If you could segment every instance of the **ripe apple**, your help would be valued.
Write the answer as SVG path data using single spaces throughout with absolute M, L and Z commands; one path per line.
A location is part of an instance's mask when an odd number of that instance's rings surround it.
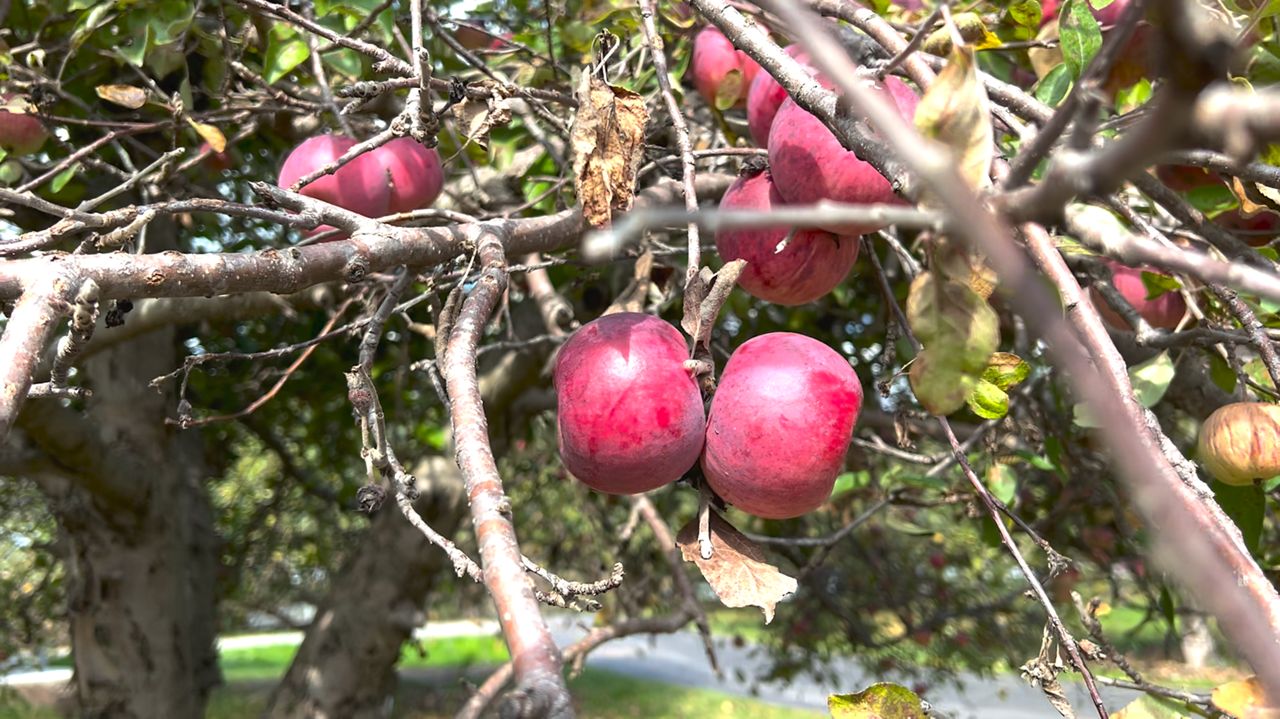
M 1241 402 L 1222 406 L 1212 413 L 1202 424 L 1198 441 L 1198 457 L 1208 472 L 1224 484 L 1245 486 L 1280 474 L 1280 405 L 1260 402 Z
M 1104 27 L 1114 25 L 1118 22 L 1128 3 L 1128 0 L 1115 0 L 1102 9 L 1093 8 L 1088 0 L 1084 0 L 1099 24 Z M 1042 10 L 1042 25 L 1058 18 L 1059 0 L 1042 0 L 1041 6 Z
M 787 97 L 777 112 L 770 133 L 768 143 L 769 160 L 774 180 L 782 197 L 791 204 L 809 204 L 824 200 L 859 204 L 904 202 L 894 194 L 891 183 L 871 165 L 858 158 L 854 152 L 844 148 L 834 134 L 817 118 Z M 919 99 L 913 90 L 895 77 L 888 77 L 883 84 L 877 86 L 887 99 L 891 99 L 903 117 L 909 120 L 913 118 Z M 835 225 L 821 228 L 844 235 L 857 235 L 881 229 L 879 225 Z
M 1176 327 L 1186 312 L 1186 304 L 1179 292 L 1167 292 L 1154 299 L 1147 299 L 1147 291 L 1141 276 L 1143 271 L 1152 272 L 1149 268 L 1134 268 L 1109 260 L 1108 264 L 1112 272 L 1112 283 L 1129 304 L 1152 326 L 1165 329 L 1172 329 Z M 1091 298 L 1097 310 L 1107 324 L 1116 329 L 1129 331 L 1132 329 L 1119 314 L 1115 312 L 1097 292 L 1091 289 Z
M 371 153 L 365 153 L 329 175 L 325 175 L 300 189 L 300 194 L 318 199 L 368 217 L 375 218 L 387 214 L 391 195 L 391 188 L 386 169 Z M 355 140 L 341 135 L 321 135 L 307 139 L 291 152 L 281 168 L 277 185 L 287 189 L 300 178 L 334 161 L 356 144 Z M 306 234 L 316 234 L 333 228 L 328 226 L 320 226 Z
M 389 175 L 390 188 L 389 211 L 394 213 L 410 211 L 427 207 L 438 197 L 443 187 L 443 170 L 437 149 L 426 147 L 410 137 L 399 137 L 370 153 Z
M 1267 210 L 1262 210 L 1252 215 L 1245 214 L 1243 210 L 1237 208 L 1216 216 L 1214 221 L 1228 231 L 1238 234 L 1248 244 L 1255 247 L 1260 247 L 1269 244 L 1280 232 L 1280 214 Z
M 47 131 L 37 116 L 18 110 L 29 108 L 29 104 L 12 95 L 0 95 L 0 148 L 9 154 L 17 156 L 32 154 L 39 151 L 48 136 Z
M 742 344 L 729 359 L 711 404 L 701 465 L 710 487 L 729 503 L 750 514 L 765 518 L 791 518 L 810 512 L 825 502 L 843 465 L 864 394 L 857 376 L 847 360 L 824 344 L 803 335 L 778 331 L 758 336 Z
M 217 152 L 213 151 L 208 142 L 202 144 L 196 154 L 208 152 L 203 161 L 203 165 L 209 169 L 218 172 L 229 170 L 234 166 L 234 162 L 229 151 Z
M 746 101 L 748 126 L 750 134 L 757 145 L 763 147 L 767 145 L 770 130 L 779 108 L 788 97 L 787 93 L 771 74 L 762 70 L 756 74 L 749 87 Z M 785 47 L 784 51 L 793 58 L 807 66 L 808 56 L 801 46 L 795 44 Z
M 565 468 L 577 478 L 595 490 L 611 494 L 634 494 L 652 490 L 678 479 L 696 463 L 704 441 L 705 417 L 700 391 L 684 364 L 689 351 L 678 329 L 654 316 L 638 313 L 619 313 L 604 316 L 581 327 L 561 348 L 553 375 L 558 401 L 558 445 Z
M 716 247 L 723 260 L 745 259 L 747 263 L 738 284 L 751 295 L 780 305 L 798 305 L 813 301 L 825 295 L 844 279 L 856 261 L 859 249 L 857 237 L 843 237 L 821 230 L 797 229 L 780 252 L 777 248 L 790 232 L 787 228 L 740 228 L 716 232 Z M 745 209 L 765 211 L 784 203 L 768 170 L 741 176 L 727 190 L 720 203 L 721 209 Z
M 1222 177 L 1217 173 L 1203 168 L 1187 165 L 1171 165 L 1167 164 L 1156 166 L 1156 175 L 1159 180 L 1171 189 L 1180 192 L 1187 192 L 1199 188 L 1222 183 Z
M 718 94 L 722 92 L 735 96 L 734 108 L 744 104 L 750 84 L 760 69 L 759 65 L 748 56 L 735 48 L 732 43 L 715 26 L 705 26 L 695 37 L 690 67 L 696 89 L 710 105 L 715 106 Z M 734 71 L 738 71 L 735 80 L 738 84 L 737 90 L 731 87 L 720 89 Z

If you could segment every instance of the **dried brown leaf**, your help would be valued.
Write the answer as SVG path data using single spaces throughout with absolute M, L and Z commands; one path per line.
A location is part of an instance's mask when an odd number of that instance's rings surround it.
M 644 312 L 645 303 L 652 285 L 652 273 L 654 265 L 654 257 L 651 251 L 646 251 L 636 259 L 633 271 L 633 277 L 627 286 L 614 300 L 603 314 L 605 315 L 623 312 Z
M 511 119 L 510 99 L 505 95 L 502 87 L 495 84 L 486 86 L 491 92 L 485 100 L 473 99 L 469 97 L 451 107 L 451 111 L 456 119 L 459 128 L 468 141 L 486 149 L 488 145 L 489 134 L 494 128 L 508 124 Z
M 615 212 L 629 210 L 633 201 L 636 175 L 643 159 L 643 141 L 648 115 L 643 96 L 628 90 L 610 85 L 589 73 L 585 73 L 576 95 L 579 105 L 571 132 L 575 186 L 584 217 L 591 226 L 599 228 L 609 225 Z
M 797 590 L 797 581 L 766 561 L 764 551 L 712 510 L 710 517 L 710 535 L 713 551 L 711 559 L 703 559 L 699 552 L 697 518 L 693 519 L 678 532 L 677 542 L 684 560 L 694 562 L 724 605 L 730 607 L 756 606 L 762 609 L 766 624 L 772 620 L 777 602 Z
M 96 86 L 95 91 L 99 97 L 117 105 L 130 109 L 137 109 L 143 106 L 147 100 L 147 94 L 144 89 L 129 85 L 110 84 Z

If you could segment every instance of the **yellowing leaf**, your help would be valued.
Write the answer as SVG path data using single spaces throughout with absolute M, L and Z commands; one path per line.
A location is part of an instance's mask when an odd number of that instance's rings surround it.
M 978 50 L 1002 47 L 1002 41 L 987 28 L 980 15 L 971 12 L 953 14 L 952 19 L 962 39 L 974 49 Z M 922 48 L 928 53 L 940 56 L 948 55 L 953 50 L 953 43 L 951 29 L 944 26 L 934 31 L 923 41 Z
M 648 115 L 643 96 L 620 87 L 611 86 L 590 73 L 584 73 L 577 95 L 579 106 L 571 131 L 575 187 L 584 218 L 591 226 L 599 228 L 610 224 L 614 212 L 629 210 L 633 201 L 636 175 L 643 159 L 643 144 Z
M 195 121 L 189 119 L 187 120 L 203 140 L 208 143 L 211 149 L 216 153 L 220 153 L 225 151 L 227 143 L 225 136 L 216 126 Z
M 1214 688 L 1211 694 L 1211 702 L 1215 707 L 1240 719 L 1273 719 L 1280 715 L 1280 710 L 1268 705 L 1263 688 L 1255 676 L 1241 680 L 1229 682 Z
M 743 73 L 736 68 L 728 72 L 717 87 L 714 100 L 716 109 L 723 112 L 734 107 L 745 94 Z
M 920 697 L 905 687 L 890 683 L 877 683 L 856 694 L 829 696 L 828 707 L 833 719 L 926 719 Z
M 1122 709 L 1111 714 L 1111 719 L 1192 719 L 1197 716 L 1185 708 L 1184 704 L 1173 700 L 1149 695 L 1144 695 L 1133 701 Z
M 915 115 L 915 124 L 925 136 L 939 140 L 951 150 L 962 176 L 974 188 L 980 190 L 990 186 L 989 172 L 994 153 L 992 125 L 987 94 L 978 77 L 972 48 L 960 47 L 953 51 L 947 64 L 921 100 Z
M 677 543 L 684 559 L 695 563 L 725 607 L 757 606 L 763 610 L 766 624 L 772 620 L 777 602 L 796 591 L 797 581 L 766 562 L 763 551 L 712 510 L 710 517 L 710 535 L 713 551 L 711 559 L 703 559 L 699 550 L 697 518 L 693 519 L 680 530 L 677 536 Z
M 96 86 L 95 91 L 99 97 L 117 105 L 130 109 L 138 109 L 146 103 L 147 94 L 144 89 L 129 85 L 109 84 Z

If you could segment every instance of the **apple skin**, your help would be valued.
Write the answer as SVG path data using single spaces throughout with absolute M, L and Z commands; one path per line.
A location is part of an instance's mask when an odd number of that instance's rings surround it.
M 774 180 L 783 198 L 790 204 L 811 204 L 822 200 L 858 204 L 886 203 L 905 204 L 894 192 L 891 183 L 870 164 L 858 158 L 854 152 L 844 148 L 834 134 L 817 118 L 787 97 L 777 112 L 769 135 L 768 146 L 769 161 Z M 895 77 L 889 76 L 879 88 L 893 102 L 903 117 L 909 121 L 913 118 L 920 99 L 911 88 Z M 834 225 L 820 228 L 843 235 L 860 235 L 880 229 L 880 225 Z
M 1099 24 L 1104 27 L 1114 25 L 1118 22 L 1129 0 L 1115 0 L 1103 9 L 1095 9 L 1090 5 L 1090 10 Z M 1058 0 L 1041 0 L 1042 16 L 1041 25 L 1045 24 L 1052 20 L 1057 19 L 1060 4 Z
M 380 162 L 370 153 L 365 153 L 331 174 L 324 176 L 300 189 L 300 194 L 321 200 L 371 218 L 387 215 L 391 194 L 391 189 L 388 174 Z M 286 189 L 300 178 L 335 160 L 357 143 L 350 138 L 339 135 L 319 135 L 306 140 L 293 150 L 286 159 L 280 171 L 277 184 Z M 305 233 L 309 236 L 333 229 L 329 226 L 323 225 Z
M 1179 192 L 1186 192 L 1203 187 L 1223 183 L 1223 178 L 1217 173 L 1207 169 L 1188 165 L 1175 165 L 1168 164 L 1156 166 L 1156 177 L 1169 188 Z
M 1147 300 L 1147 290 L 1141 279 L 1142 271 L 1153 271 L 1126 266 L 1114 261 L 1108 261 L 1112 274 L 1112 283 L 1120 293 L 1148 323 L 1154 327 L 1174 330 L 1186 312 L 1186 304 L 1180 293 L 1168 292 L 1153 300 Z M 1124 319 L 1112 309 L 1096 291 L 1090 289 L 1092 300 L 1099 313 L 1107 324 L 1118 330 L 1131 331 L 1132 329 Z
M 1208 473 L 1223 483 L 1235 486 L 1247 486 L 1280 474 L 1280 405 L 1260 402 L 1239 402 L 1225 405 L 1214 411 L 1202 424 L 1197 442 L 1197 456 Z
M 729 73 L 737 69 L 742 75 L 741 89 L 733 107 L 741 107 L 745 102 L 750 85 L 761 69 L 749 56 L 739 51 L 715 26 L 706 26 L 695 36 L 690 67 L 696 88 L 709 105 L 715 107 L 717 91 Z
M 561 348 L 556 364 L 554 380 L 558 401 L 558 444 L 563 463 L 567 470 L 590 488 L 609 494 L 635 494 L 655 489 L 678 479 L 698 461 L 706 427 L 701 392 L 683 364 L 689 355 L 684 338 L 675 327 L 653 316 L 637 313 L 619 313 L 604 316 L 582 326 Z
M 822 230 L 798 229 L 781 253 L 774 250 L 789 232 L 786 227 L 772 228 L 742 228 L 718 231 L 715 239 L 718 252 L 725 262 L 744 258 L 748 263 L 739 279 L 739 286 L 753 296 L 776 304 L 793 306 L 811 302 L 827 294 L 844 279 L 857 260 L 859 248 L 858 237 L 838 236 Z M 767 170 L 757 174 L 740 176 L 727 190 L 720 203 L 721 209 L 744 209 L 768 211 L 784 202 Z
M 208 152 L 203 161 L 205 167 L 216 172 L 220 172 L 232 169 L 234 162 L 230 152 L 226 151 L 222 152 L 214 152 L 207 142 L 200 146 L 198 153 Z
M 10 95 L 0 95 L 0 148 L 10 155 L 19 156 L 32 154 L 40 150 L 48 136 L 48 132 L 38 117 L 25 113 L 11 112 L 3 107 L 14 97 Z
M 392 140 L 369 154 L 389 173 L 390 188 L 389 211 L 393 213 L 406 212 L 427 207 L 439 196 L 443 187 L 444 174 L 437 149 L 426 147 L 410 137 L 401 137 Z
M 1213 220 L 1228 231 L 1239 234 L 1242 240 L 1253 247 L 1261 247 L 1270 243 L 1280 232 L 1280 214 L 1266 210 L 1260 211 L 1251 216 L 1245 214 L 1241 209 L 1237 208 L 1219 215 Z
M 863 398 L 861 383 L 849 363 L 831 348 L 805 335 L 781 332 L 759 335 L 740 346 L 729 359 L 712 400 L 701 465 L 709 485 L 727 502 L 750 514 L 771 520 L 801 516 L 819 507 L 827 500 L 843 464 Z
M 757 145 L 761 147 L 767 146 L 770 130 L 779 108 L 788 97 L 787 93 L 771 74 L 762 70 L 755 76 L 749 87 L 746 101 L 748 126 L 750 134 Z M 801 46 L 794 44 L 783 49 L 788 55 L 807 66 L 809 61 L 808 56 Z

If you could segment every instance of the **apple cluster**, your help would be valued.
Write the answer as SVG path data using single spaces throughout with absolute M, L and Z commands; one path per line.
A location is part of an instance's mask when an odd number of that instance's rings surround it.
M 706 27 L 696 36 L 691 70 L 697 90 L 711 103 L 737 92 L 746 108 L 748 129 L 754 141 L 768 150 L 768 169 L 750 166 L 721 199 L 721 208 L 766 211 L 783 204 L 804 205 L 827 201 L 856 204 L 901 203 L 888 180 L 854 152 L 846 149 L 823 122 L 795 103 L 776 80 L 738 50 L 716 28 Z M 747 263 L 738 284 L 755 297 L 781 305 L 800 305 L 823 297 L 844 279 L 858 258 L 858 236 L 881 228 L 877 225 L 819 224 L 808 228 L 748 228 L 719 231 L 716 236 L 717 249 L 723 260 L 745 259 Z M 908 120 L 913 118 L 919 98 L 915 91 L 893 76 L 874 86 Z M 808 68 L 808 57 L 798 45 L 790 45 L 784 51 Z M 832 87 L 826 79 L 811 69 L 823 86 Z M 749 79 L 746 87 L 723 86 Z
M 372 218 L 424 208 L 434 202 L 443 188 L 443 171 L 438 152 L 408 137 L 399 137 L 374 150 L 362 154 L 330 174 L 325 175 L 301 188 L 300 193 Z M 335 161 L 357 144 L 355 140 L 341 135 L 320 135 L 308 139 L 291 151 L 280 170 L 277 185 L 287 189 L 299 179 Z M 308 234 L 316 234 L 333 228 L 320 226 Z
M 558 442 L 562 461 L 571 474 L 595 490 L 611 494 L 633 494 L 652 490 L 679 479 L 698 462 L 710 487 L 724 500 L 748 513 L 765 518 L 790 518 L 812 511 L 826 501 L 841 470 L 863 398 L 861 383 L 849 363 L 831 348 L 809 337 L 787 332 L 766 333 L 744 343 L 730 356 L 706 415 L 701 392 L 686 366 L 687 346 L 679 330 L 660 319 L 639 312 L 607 315 L 584 325 L 562 346 L 553 375 L 558 401 Z

